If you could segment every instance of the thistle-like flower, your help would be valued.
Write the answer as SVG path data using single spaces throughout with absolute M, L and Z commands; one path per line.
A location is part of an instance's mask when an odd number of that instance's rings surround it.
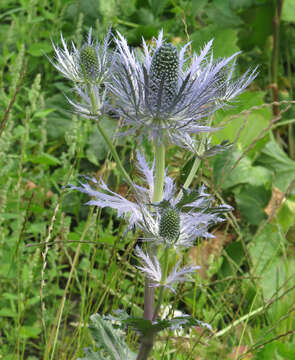
M 91 84 L 101 85 L 107 83 L 110 78 L 110 74 L 112 70 L 113 56 L 109 49 L 111 32 L 109 30 L 102 44 L 93 41 L 92 36 L 92 29 L 90 29 L 88 35 L 87 40 L 78 51 L 73 41 L 72 44 L 72 49 L 69 49 L 62 35 L 61 36 L 61 40 L 63 48 L 58 47 L 53 42 L 53 46 L 55 53 L 55 58 L 56 62 L 50 60 L 54 66 L 62 75 L 80 86 Z
M 207 118 L 218 109 L 224 106 L 243 91 L 256 76 L 256 68 L 252 71 L 248 70 L 241 78 L 234 80 L 233 75 L 237 53 L 230 57 L 214 61 L 212 55 L 208 55 L 212 45 L 212 40 L 207 44 L 199 55 L 195 54 L 191 57 L 185 57 L 186 50 L 189 44 L 187 44 L 178 52 L 175 46 L 163 40 L 163 32 L 161 31 L 155 45 L 149 48 L 143 39 L 143 54 L 130 50 L 124 37 L 119 32 L 116 41 L 118 52 L 118 62 L 110 89 L 116 96 L 117 100 L 115 109 L 123 119 L 123 124 L 131 127 L 126 133 L 140 131 L 141 136 L 150 135 L 155 142 L 163 142 L 166 137 L 172 143 L 191 149 L 194 148 L 191 135 L 201 132 L 214 131 L 211 127 L 207 126 Z
M 70 51 L 62 35 L 61 40 L 63 45 L 63 49 L 53 44 L 56 62 L 50 60 L 57 70 L 74 83 L 74 90 L 82 101 L 77 103 L 67 97 L 68 102 L 73 106 L 75 112 L 84 117 L 91 118 L 97 118 L 103 113 L 106 101 L 107 85 L 111 78 L 111 73 L 115 56 L 109 48 L 111 33 L 109 30 L 102 44 L 92 41 L 92 29 L 90 29 L 88 34 L 87 41 L 82 45 L 81 49 L 77 49 L 74 43 L 72 43 L 72 48 Z
M 70 189 L 78 190 L 94 198 L 86 203 L 89 205 L 94 205 L 102 208 L 107 207 L 117 210 L 118 216 L 126 218 L 129 223 L 129 228 L 138 227 L 144 232 L 143 240 L 154 242 L 158 244 L 162 243 L 166 246 L 177 248 L 183 246 L 187 247 L 192 246 L 197 237 L 205 238 L 214 237 L 208 230 L 211 225 L 223 221 L 221 214 L 232 209 L 229 205 L 223 205 L 214 207 L 212 203 L 212 199 L 210 195 L 206 193 L 203 186 L 198 190 L 191 191 L 183 189 L 181 198 L 179 200 L 175 195 L 175 186 L 172 180 L 169 176 L 165 176 L 163 200 L 157 204 L 152 204 L 152 199 L 154 180 L 154 167 L 150 168 L 147 163 L 143 155 L 138 152 L 137 157 L 138 162 L 137 166 L 143 176 L 143 180 L 147 183 L 148 187 L 144 187 L 134 184 L 135 193 L 133 194 L 136 201 L 129 200 L 109 189 L 108 187 L 102 180 L 98 181 L 94 178 L 85 178 L 91 181 L 98 187 L 96 191 L 87 183 L 81 183 L 81 186 L 68 185 Z

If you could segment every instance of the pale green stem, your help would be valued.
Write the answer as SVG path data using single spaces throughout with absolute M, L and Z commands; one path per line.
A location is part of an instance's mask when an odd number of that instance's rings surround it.
M 184 185 L 183 186 L 184 189 L 188 189 L 192 182 L 198 170 L 202 160 L 200 157 L 196 157 L 193 164 L 188 176 L 185 181 Z M 201 154 L 201 156 L 204 151 L 205 143 L 209 135 L 207 133 L 207 135 L 203 137 L 201 141 L 199 146 L 198 151 Z M 181 190 L 177 196 L 177 200 L 180 200 L 182 193 L 182 191 Z M 208 125 L 211 126 L 212 120 L 211 118 Z
M 106 132 L 102 126 L 101 125 L 99 120 L 97 124 L 98 129 L 107 144 L 110 151 L 118 167 L 118 168 L 122 175 L 130 186 L 134 189 L 134 186 L 132 181 L 129 175 L 126 171 L 115 148 Z M 90 94 L 92 106 L 92 112 L 95 113 L 99 111 L 100 104 L 98 104 L 94 92 L 91 87 L 90 84 L 88 88 Z
M 164 184 L 165 164 L 165 147 L 164 143 L 160 144 L 155 144 L 155 166 L 154 185 L 152 202 L 155 203 L 159 202 L 162 200 Z M 154 289 L 155 288 L 151 287 L 150 281 L 146 276 L 145 283 L 144 306 L 144 319 L 152 321 L 156 313 L 154 313 Z M 154 338 L 150 336 L 149 337 L 143 337 L 141 340 L 141 345 L 140 350 L 137 357 L 137 360 L 146 360 L 149 354 L 153 347 Z M 149 252 L 152 252 L 149 246 Z M 164 296 L 160 294 L 161 298 Z
M 153 203 L 160 202 L 162 199 L 164 183 L 165 163 L 165 147 L 164 143 L 160 144 L 155 144 L 155 170 L 153 195 L 152 199 Z M 144 305 L 144 318 L 148 320 L 152 320 L 154 315 L 154 288 L 152 288 L 149 280 L 146 276 L 145 284 Z M 150 245 L 148 251 L 152 253 Z
M 255 310 L 254 310 L 238 319 L 231 324 L 225 328 L 214 334 L 214 337 L 218 337 L 222 336 L 233 328 L 246 320 L 248 321 L 250 318 L 251 317 L 259 313 L 265 309 L 265 308 L 266 307 L 262 306 Z
M 155 178 L 154 182 L 153 203 L 159 202 L 162 200 L 164 183 L 165 163 L 165 147 L 164 143 L 160 144 L 156 144 L 155 147 Z
M 158 301 L 153 317 L 153 321 L 156 321 L 160 308 L 164 298 L 165 284 L 167 278 L 168 268 L 168 261 L 169 249 L 167 246 L 164 251 L 164 259 L 163 266 L 161 283 Z

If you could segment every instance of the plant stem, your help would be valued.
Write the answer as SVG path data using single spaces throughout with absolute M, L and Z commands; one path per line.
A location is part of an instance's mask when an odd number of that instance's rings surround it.
M 155 169 L 154 188 L 152 201 L 154 203 L 158 202 L 162 200 L 164 182 L 165 164 L 165 147 L 164 143 L 162 144 L 155 144 Z M 144 319 L 151 320 L 153 319 L 154 311 L 154 289 L 150 285 L 150 281 L 146 276 L 145 284 L 144 307 Z M 151 253 L 151 249 L 150 250 Z
M 154 184 L 153 203 L 158 202 L 160 202 L 162 199 L 164 183 L 165 163 L 165 147 L 164 143 L 162 144 L 156 144 L 155 147 L 155 179 Z
M 273 101 L 275 102 L 279 102 L 278 77 L 278 66 L 279 44 L 279 39 L 280 21 L 282 8 L 283 4 L 283 0 L 279 0 L 277 1 L 277 5 L 275 8 L 275 13 L 273 19 L 273 42 L 272 61 L 271 65 L 272 79 Z M 273 114 L 275 117 L 278 116 L 279 112 L 279 108 L 277 104 L 273 104 Z M 278 131 L 277 130 L 276 135 L 278 141 L 280 140 L 280 136 Z
M 165 165 L 165 147 L 164 143 L 160 144 L 155 144 L 155 169 L 154 186 L 153 197 L 152 199 L 153 203 L 159 202 L 162 200 L 164 183 Z M 152 321 L 154 317 L 154 288 L 151 287 L 150 281 L 146 276 L 145 283 L 144 306 L 144 319 Z M 141 340 L 141 345 L 137 360 L 146 360 L 153 346 L 154 339 L 151 336 L 148 338 L 143 337 Z M 152 252 L 151 247 L 147 251 Z
M 100 118 L 97 122 L 97 126 L 100 133 L 103 137 L 108 146 L 111 153 L 118 167 L 118 168 L 122 175 L 130 186 L 134 189 L 134 186 L 132 181 L 129 175 L 126 171 L 115 148 L 106 132 L 102 126 L 101 127 Z M 97 101 L 96 97 L 93 90 L 89 84 L 89 88 L 88 88 L 90 95 L 92 106 L 92 112 L 95 113 L 99 111 L 100 105 Z
M 160 288 L 159 296 L 158 301 L 153 317 L 153 321 L 156 321 L 161 305 L 164 297 L 165 286 L 164 285 L 167 277 L 168 267 L 168 259 L 169 249 L 170 248 L 166 247 L 164 253 L 164 261 L 163 265 L 162 278 L 161 280 L 162 284 Z
M 192 182 L 198 170 L 202 160 L 200 157 L 196 157 L 190 171 L 188 176 L 187 177 L 183 186 L 184 189 L 188 189 Z M 201 140 L 198 150 L 198 152 L 202 154 L 204 150 L 206 139 L 207 141 L 208 135 L 204 137 Z M 177 200 L 180 200 L 182 193 L 182 191 L 180 191 L 177 196 Z M 209 124 L 211 125 L 212 120 L 210 120 Z
M 114 159 L 115 160 L 119 170 L 129 185 L 133 188 L 134 186 L 132 181 L 129 175 L 126 171 L 122 163 L 116 150 L 107 134 L 104 129 L 99 122 L 97 123 L 98 129 L 106 142 Z

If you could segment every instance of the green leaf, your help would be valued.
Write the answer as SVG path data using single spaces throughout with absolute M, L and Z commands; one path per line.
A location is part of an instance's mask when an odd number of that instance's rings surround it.
M 192 14 L 195 15 L 195 14 L 198 15 L 204 8 L 207 5 L 208 1 L 209 0 L 191 0 L 192 2 Z
M 49 114 L 55 111 L 55 109 L 45 109 L 35 112 L 34 116 L 32 117 L 37 118 L 43 118 L 47 116 Z
M 251 224 L 258 225 L 267 218 L 267 216 L 264 210 L 268 203 L 271 197 L 271 190 L 270 185 L 267 189 L 265 186 L 254 186 L 250 184 L 246 184 L 241 186 L 234 190 L 235 198 L 237 205 L 238 209 L 246 220 Z
M 254 237 L 248 247 L 252 259 L 254 275 L 259 278 L 259 282 L 264 294 L 265 300 L 270 299 L 278 290 L 285 281 L 287 275 L 287 267 L 294 269 L 294 261 L 290 260 L 288 264 L 286 262 L 282 257 L 281 250 L 281 242 L 285 240 L 280 227 L 273 224 L 267 224 L 259 234 Z M 277 295 L 282 293 L 284 289 L 281 288 Z
M 131 328 L 135 331 L 141 336 L 152 336 L 163 330 L 174 330 L 187 327 L 198 326 L 202 326 L 212 330 L 210 325 L 196 319 L 189 315 L 185 315 L 171 319 L 158 320 L 154 322 L 141 318 L 129 316 L 128 314 L 121 310 L 116 311 L 116 316 L 108 316 L 107 318 L 118 322 Z
M 9 308 L 1 308 L 0 311 L 0 316 L 3 317 L 17 317 L 17 312 L 14 311 Z
M 38 337 L 41 332 L 41 328 L 37 326 L 22 326 L 20 329 L 20 336 L 23 338 L 38 338 Z
M 257 353 L 255 357 L 255 360 L 268 360 L 272 359 L 279 360 L 291 360 L 295 359 L 295 347 L 294 343 L 283 343 L 278 341 L 274 341 L 270 343 L 263 346 L 262 350 Z
M 235 149 L 231 150 L 217 155 L 214 160 L 213 173 L 216 184 L 222 188 L 220 189 L 226 190 L 231 188 L 240 184 L 244 184 L 248 183 L 254 186 L 265 186 L 270 187 L 272 179 L 272 175 L 270 171 L 260 166 L 253 166 L 251 160 L 247 156 L 241 157 L 242 153 Z
M 41 153 L 41 154 L 35 156 L 31 156 L 26 159 L 26 162 L 31 162 L 37 164 L 52 165 L 52 166 L 59 165 L 61 164 L 60 160 L 53 156 L 49 154 L 45 153 Z
M 249 113 L 240 116 L 240 112 L 246 109 L 249 109 L 253 107 L 262 105 L 264 101 L 265 92 L 259 91 L 252 92 L 247 91 L 239 96 L 238 101 L 232 108 L 225 111 L 222 110 L 217 112 L 215 119 L 215 123 L 217 127 L 221 124 L 226 123 L 226 126 L 213 134 L 212 139 L 214 143 L 219 143 L 226 139 L 233 143 L 237 138 L 237 146 L 242 151 L 246 150 L 249 146 L 269 124 L 272 115 L 269 108 L 263 108 L 258 110 L 254 110 Z M 260 150 L 265 145 L 265 141 L 261 140 L 257 144 L 254 150 Z M 264 138 L 268 138 L 267 132 Z
M 44 53 L 50 53 L 52 50 L 52 46 L 49 42 L 45 41 L 47 42 L 40 42 L 32 44 L 29 48 L 28 51 L 29 54 L 35 57 L 39 57 L 44 56 Z
M 222 278 L 235 275 L 240 268 L 245 258 L 245 255 L 242 243 L 240 242 L 233 242 L 226 246 L 224 251 L 225 251 L 227 255 L 228 256 L 224 257 L 222 265 L 220 270 L 222 274 Z
M 150 6 L 153 12 L 156 16 L 158 16 L 162 14 L 169 1 L 170 0 L 148 0 Z
M 291 160 L 287 155 L 280 147 L 275 141 L 270 141 L 264 148 L 261 155 L 257 160 L 257 163 L 262 165 L 267 168 L 273 171 L 274 175 L 274 185 L 280 190 L 284 192 L 289 187 L 290 183 L 295 177 L 295 161 Z
M 130 360 L 135 359 L 135 355 L 128 347 L 125 342 L 121 333 L 116 329 L 112 325 L 110 321 L 103 319 L 99 314 L 95 314 L 90 317 L 91 321 L 89 327 L 93 338 L 97 344 L 97 346 L 103 348 L 108 354 L 112 360 Z
M 229 1 L 219 0 L 213 0 L 213 4 L 209 7 L 207 9 L 206 13 L 209 18 L 220 28 L 232 28 L 234 27 L 242 24 L 242 20 L 241 19 L 233 10 L 231 5 Z M 218 21 L 215 20 L 218 19 Z
M 229 29 L 221 29 L 214 25 L 210 25 L 198 30 L 191 35 L 192 46 L 195 51 L 199 52 L 202 47 L 210 40 L 214 38 L 213 48 L 214 58 L 231 56 L 235 52 L 240 50 L 237 44 L 238 38 L 238 34 L 237 30 Z
M 286 233 L 295 223 L 295 200 L 293 196 L 293 199 L 286 199 L 281 206 L 276 217 L 280 226 L 282 226 L 284 233 Z
M 283 7 L 281 17 L 282 20 L 291 22 L 295 22 L 295 4 L 294 0 L 284 0 L 283 5 Z

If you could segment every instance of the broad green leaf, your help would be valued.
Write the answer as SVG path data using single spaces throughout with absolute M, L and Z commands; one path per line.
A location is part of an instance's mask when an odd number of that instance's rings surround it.
M 246 220 L 251 224 L 255 225 L 259 225 L 263 221 L 267 219 L 267 216 L 264 210 L 268 203 L 271 197 L 271 190 L 270 186 L 266 187 L 262 185 L 263 186 L 254 186 L 250 184 L 246 184 L 234 189 L 235 199 L 237 204 L 237 208 Z
M 230 3 L 229 1 L 219 0 L 213 0 L 213 4 L 209 7 L 208 7 L 206 12 L 209 18 L 220 28 L 232 28 L 236 26 L 242 25 L 242 21 L 240 17 L 234 12 L 232 6 L 231 8 Z M 215 20 L 218 19 L 218 21 Z
M 222 265 L 220 271 L 222 273 L 222 277 L 221 278 L 234 275 L 237 273 L 245 258 L 245 255 L 242 244 L 241 242 L 233 242 L 226 246 L 224 251 L 226 252 L 227 256 L 224 257 Z
M 237 141 L 238 148 L 242 151 L 246 150 L 253 141 L 260 135 L 262 131 L 268 127 L 272 115 L 269 108 L 263 108 L 258 110 L 254 110 L 249 113 L 243 114 L 245 115 L 240 114 L 243 110 L 253 108 L 251 107 L 262 105 L 264 101 L 265 92 L 259 91 L 254 92 L 246 91 L 238 97 L 238 100 L 234 103 L 232 108 L 224 110 L 218 111 L 215 118 L 215 124 L 218 128 L 219 125 L 225 124 L 225 126 L 213 134 L 212 139 L 214 143 L 219 143 L 224 140 L 228 140 L 231 142 Z M 257 150 L 264 146 L 265 142 L 266 141 L 260 140 L 256 147 Z M 267 132 L 265 136 L 266 140 L 268 137 Z
M 270 186 L 272 179 L 272 175 L 270 171 L 260 166 L 253 166 L 250 159 L 247 156 L 241 157 L 242 153 L 237 150 L 231 150 L 220 154 L 215 157 L 214 161 L 213 172 L 215 183 L 219 185 L 223 190 L 229 189 L 240 184 L 244 184 L 248 183 L 254 186 Z
M 214 38 L 213 47 L 213 53 L 215 58 L 231 56 L 234 53 L 240 50 L 237 45 L 238 38 L 238 34 L 237 30 L 229 29 L 221 29 L 214 25 L 210 25 L 198 30 L 191 35 L 192 46 L 195 51 L 199 52 L 202 47 L 210 40 Z
M 293 199 L 286 199 L 281 206 L 278 212 L 277 217 L 278 222 L 282 227 L 284 232 L 286 233 L 289 229 L 291 226 L 295 224 L 295 200 Z
M 282 191 L 286 191 L 292 180 L 295 179 L 295 161 L 291 160 L 287 155 L 280 147 L 275 141 L 270 141 L 264 148 L 261 155 L 257 160 L 257 163 L 273 171 L 274 177 L 274 184 L 278 189 Z
M 285 238 L 279 226 L 272 224 L 267 224 L 258 235 L 254 236 L 248 247 L 252 259 L 253 267 L 253 274 L 258 277 L 258 281 L 263 291 L 265 300 L 270 299 L 277 291 L 280 295 L 285 289 L 280 288 L 288 276 L 294 272 L 295 267 L 294 258 L 283 258 L 281 252 L 282 246 L 282 242 L 285 242 Z
M 245 26 L 242 27 L 239 33 L 239 43 L 242 49 L 252 49 L 257 46 L 263 51 L 266 51 L 268 47 L 268 39 L 271 35 L 273 31 L 273 27 L 274 7 L 275 2 L 267 0 L 265 1 L 261 1 L 255 6 L 251 6 L 244 15 Z
M 291 22 L 295 23 L 295 4 L 294 0 L 284 0 L 283 5 L 283 7 L 281 17 L 282 20 Z

